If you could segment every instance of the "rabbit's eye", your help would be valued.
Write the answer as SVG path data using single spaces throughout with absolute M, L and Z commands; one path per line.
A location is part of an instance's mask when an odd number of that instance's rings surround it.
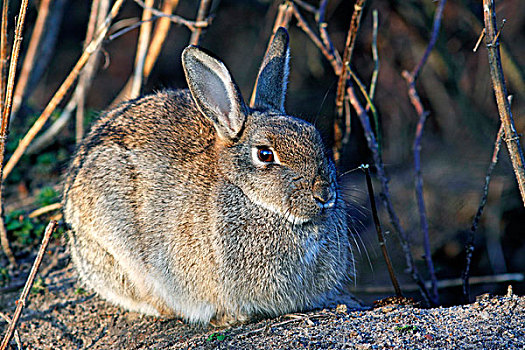
M 262 148 L 258 148 L 257 152 L 257 156 L 260 161 L 266 163 L 271 163 L 275 161 L 275 159 L 273 151 L 269 148 L 265 147 L 260 147 Z

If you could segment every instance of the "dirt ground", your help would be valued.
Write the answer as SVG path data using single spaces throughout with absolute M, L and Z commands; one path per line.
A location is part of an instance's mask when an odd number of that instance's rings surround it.
M 69 262 L 68 254 L 63 249 L 63 241 L 58 240 L 49 250 L 41 269 L 43 277 L 38 279 L 17 327 L 22 348 L 27 349 L 264 349 L 340 349 L 345 348 L 368 349 L 402 348 L 409 349 L 427 349 L 431 348 L 448 349 L 525 349 L 525 297 L 519 297 L 510 292 L 505 296 L 494 297 L 487 295 L 480 296 L 473 304 L 447 308 L 425 309 L 412 306 L 389 305 L 365 310 L 349 310 L 342 305 L 335 309 L 317 310 L 304 314 L 288 315 L 225 329 L 188 325 L 179 320 L 148 317 L 125 311 L 109 304 L 93 294 L 82 289 L 76 279 L 76 272 Z M 0 312 L 11 315 L 30 264 L 29 255 L 27 263 L 23 264 L 19 278 L 11 280 L 9 286 L 0 289 Z M 2 320 L 0 327 L 1 335 L 6 331 L 6 322 Z M 17 349 L 16 340 L 12 340 L 12 348 Z

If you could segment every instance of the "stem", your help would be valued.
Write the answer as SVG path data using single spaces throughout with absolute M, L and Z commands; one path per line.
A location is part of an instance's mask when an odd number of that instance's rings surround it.
M 110 13 L 105 20 L 104 27 L 100 29 L 96 36 L 85 49 L 78 61 L 68 76 L 57 91 L 40 116 L 21 141 L 6 165 L 3 174 L 3 180 L 7 177 L 22 156 L 32 140 L 41 129 L 63 98 L 76 79 L 89 58 L 99 47 L 109 28 L 111 22 L 118 12 L 123 3 L 124 0 L 116 0 L 112 8 Z
M 208 16 L 212 2 L 211 0 L 201 0 L 197 15 L 196 22 L 204 21 Z M 197 27 L 193 32 L 189 41 L 190 45 L 197 45 L 199 44 L 203 29 L 202 27 Z
M 474 235 L 477 229 L 477 227 L 487 201 L 488 195 L 489 185 L 492 173 L 497 163 L 500 149 L 504 133 L 503 124 L 500 124 L 500 126 L 494 146 L 494 148 L 490 164 L 486 174 L 482 198 L 475 216 L 467 239 L 466 248 L 466 265 L 462 275 L 463 283 L 463 293 L 466 303 L 470 302 L 470 286 L 469 282 L 470 274 L 470 267 L 472 256 L 474 249 Z
M 501 62 L 499 47 L 499 40 L 497 37 L 497 31 L 496 16 L 494 8 L 495 6 L 493 0 L 483 0 L 484 17 L 485 27 L 485 38 L 488 51 L 489 64 L 491 77 L 500 117 L 505 133 L 505 140 L 509 153 L 524 206 L 525 206 L 525 163 L 522 148 L 521 148 L 519 136 L 516 130 L 508 98 Z
M 26 301 L 43 258 L 51 237 L 57 226 L 57 222 L 53 220 L 46 227 L 41 245 L 23 290 L 16 304 L 17 306 L 6 333 L 0 346 L 0 350 L 6 350 L 15 330 L 18 321 L 21 315 L 22 310 L 25 305 Z
M 17 113 L 22 103 L 31 71 L 35 61 L 37 50 L 41 41 L 44 28 L 49 12 L 50 0 L 41 0 L 39 5 L 38 14 L 31 37 L 19 77 L 17 81 L 16 87 L 14 92 L 13 103 L 11 118 Z

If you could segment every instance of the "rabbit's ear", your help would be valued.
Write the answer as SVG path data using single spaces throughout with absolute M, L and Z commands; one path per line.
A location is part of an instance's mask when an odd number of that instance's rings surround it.
M 257 77 L 255 99 L 253 103 L 255 108 L 269 108 L 284 112 L 284 103 L 289 70 L 289 39 L 288 34 L 285 28 L 280 27 L 275 34 L 262 63 Z
M 220 61 L 194 46 L 190 46 L 185 49 L 182 54 L 182 62 L 190 92 L 199 110 L 212 121 L 220 137 L 224 139 L 233 140 L 237 138 L 242 130 L 245 122 L 247 109 L 237 86 L 224 64 Z

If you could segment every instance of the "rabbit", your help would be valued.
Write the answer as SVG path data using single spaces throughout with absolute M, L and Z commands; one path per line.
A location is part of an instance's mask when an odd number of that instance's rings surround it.
M 287 31 L 281 27 L 275 34 L 259 71 L 253 109 L 246 105 L 237 86 L 223 62 L 196 46 L 189 46 L 182 53 L 183 68 L 189 89 L 167 90 L 126 102 L 102 115 L 77 149 L 64 182 L 63 209 L 69 232 L 68 245 L 81 282 L 103 298 L 128 310 L 145 314 L 179 317 L 190 323 L 224 325 L 246 322 L 256 317 L 271 317 L 292 312 L 322 307 L 338 298 L 342 289 L 352 278 L 353 257 L 349 240 L 345 204 L 340 195 L 335 167 L 317 129 L 310 123 L 285 114 L 284 107 L 289 61 L 289 41 Z

